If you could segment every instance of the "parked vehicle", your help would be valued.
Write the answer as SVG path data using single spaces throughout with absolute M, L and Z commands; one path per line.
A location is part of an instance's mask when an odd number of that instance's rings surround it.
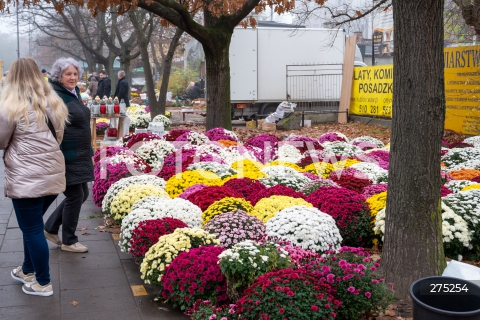
M 233 119 L 243 118 L 247 120 L 256 115 L 264 115 L 274 112 L 279 104 L 283 101 L 290 101 L 297 104 L 296 110 L 303 111 L 337 111 L 340 98 L 346 37 L 343 29 L 307 28 L 281 24 L 276 28 L 273 23 L 266 27 L 260 25 L 255 28 L 235 28 L 230 45 L 230 77 L 232 115 Z M 354 59 L 359 61 L 354 65 L 363 65 L 361 54 L 358 48 Z

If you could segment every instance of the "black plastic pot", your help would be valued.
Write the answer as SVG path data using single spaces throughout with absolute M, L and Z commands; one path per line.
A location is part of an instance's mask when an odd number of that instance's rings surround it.
M 413 302 L 413 320 L 448 320 L 452 319 L 471 320 L 480 320 L 480 286 L 468 281 L 451 277 L 446 277 L 437 276 L 423 278 L 414 282 L 410 288 L 410 292 Z

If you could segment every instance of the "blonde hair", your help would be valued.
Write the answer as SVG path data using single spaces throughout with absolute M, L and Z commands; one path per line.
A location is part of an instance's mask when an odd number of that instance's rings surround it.
M 52 110 L 56 120 L 62 129 L 64 127 L 68 117 L 68 110 L 62 99 L 58 96 L 49 83 L 45 80 L 36 63 L 33 59 L 27 58 L 21 58 L 12 63 L 6 84 L 0 95 L 0 110 L 10 122 L 18 122 L 22 116 L 25 118 L 27 126 L 29 125 L 28 109 L 31 104 L 36 115 L 37 121 L 40 128 L 44 128 L 43 125 L 46 125 L 46 107 L 48 106 Z

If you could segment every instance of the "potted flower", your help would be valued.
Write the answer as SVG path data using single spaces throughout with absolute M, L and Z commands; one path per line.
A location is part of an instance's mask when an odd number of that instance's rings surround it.
M 108 129 L 109 125 L 108 123 L 104 122 L 97 122 L 96 125 L 96 134 L 99 135 L 104 135 L 106 130 Z

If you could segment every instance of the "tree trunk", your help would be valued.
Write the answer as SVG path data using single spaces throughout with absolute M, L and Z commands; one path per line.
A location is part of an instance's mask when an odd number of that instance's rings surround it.
M 206 131 L 216 127 L 221 127 L 230 130 L 232 129 L 231 116 L 230 83 L 229 48 L 233 31 L 225 27 L 217 26 L 215 34 L 210 34 L 211 37 L 208 45 L 202 44 L 205 53 L 206 67 L 206 100 L 207 108 Z
M 440 171 L 441 143 L 444 125 L 445 112 L 443 56 L 443 0 L 412 1 L 394 0 L 393 4 L 395 39 L 393 108 L 388 191 L 383 262 L 386 281 L 394 283 L 396 298 L 409 299 L 409 287 L 413 281 L 428 276 L 440 275 L 446 265 L 443 249 L 442 234 L 442 222 L 440 206 Z
M 154 111 L 151 107 L 152 118 L 157 115 L 160 114 L 164 115 L 166 110 L 166 99 L 168 87 L 169 80 L 173 59 L 174 54 L 177 47 L 180 39 L 184 32 L 183 30 L 177 27 L 175 34 L 171 41 L 169 49 L 161 67 L 163 71 L 162 78 L 162 82 L 159 95 L 158 110 Z
M 116 56 L 111 50 L 109 53 L 109 55 L 107 60 L 107 64 L 104 65 L 106 72 L 109 77 L 111 81 L 111 93 L 112 95 L 115 91 L 117 81 L 117 77 L 115 76 L 113 66 Z

